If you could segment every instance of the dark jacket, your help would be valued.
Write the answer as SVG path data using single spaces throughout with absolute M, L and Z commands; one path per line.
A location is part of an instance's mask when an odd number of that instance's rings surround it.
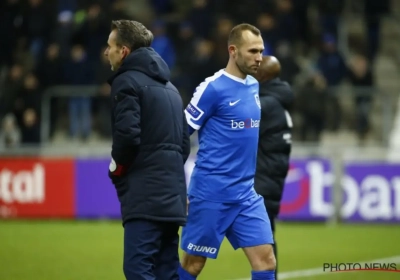
M 186 221 L 186 187 L 184 165 L 190 152 L 190 143 L 186 120 L 184 116 L 182 99 L 179 93 L 169 80 L 170 72 L 166 64 L 158 54 L 151 48 L 139 48 L 127 56 L 115 75 L 109 81 L 111 86 L 112 118 L 112 157 L 118 166 L 122 166 L 126 170 L 120 174 L 111 174 L 110 176 L 116 188 L 121 207 L 123 223 L 136 218 L 158 221 L 176 222 L 183 226 Z
M 289 168 L 289 159 L 291 151 L 291 132 L 292 122 L 288 110 L 293 102 L 294 96 L 289 84 L 277 78 L 270 81 L 262 83 L 259 91 L 261 107 L 261 116 L 259 142 L 257 161 L 257 166 L 255 180 L 255 186 L 256 192 L 263 196 L 267 210 L 269 215 L 275 217 L 279 214 L 280 203 L 283 191 L 285 178 Z

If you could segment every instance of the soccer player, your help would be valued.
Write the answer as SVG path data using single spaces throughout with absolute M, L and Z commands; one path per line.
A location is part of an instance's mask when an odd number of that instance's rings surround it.
M 256 194 L 254 187 L 260 118 L 259 85 L 257 81 L 251 74 L 255 74 L 261 62 L 264 46 L 260 31 L 254 26 L 247 24 L 239 24 L 232 29 L 228 41 L 229 60 L 226 68 L 219 71 L 198 86 L 185 112 L 190 131 L 198 130 L 199 144 L 197 159 L 190 182 L 188 196 L 189 202 L 187 223 L 182 232 L 181 248 L 185 251 L 179 270 L 180 280 L 195 280 L 204 266 L 207 258 L 216 258 L 222 241 L 225 235 L 235 249 L 242 248 L 250 263 L 252 270 L 252 280 L 265 279 L 274 279 L 275 259 L 272 248 L 273 240 L 270 223 L 262 197 Z
M 273 234 L 275 234 L 275 221 L 278 216 L 286 177 L 289 169 L 289 162 L 291 150 L 291 131 L 293 126 L 291 117 L 288 111 L 291 107 L 293 103 L 294 97 L 291 87 L 287 82 L 281 80 L 279 77 L 281 66 L 278 60 L 272 56 L 265 56 L 255 76 L 260 84 L 260 89 L 261 117 L 259 137 L 259 148 L 257 158 L 257 166 L 255 180 L 255 189 L 257 193 L 263 196 L 265 204 L 269 217 Z M 273 245 L 275 257 L 277 258 L 276 239 Z
M 190 152 L 190 142 L 186 119 L 183 110 L 183 104 L 179 93 L 170 81 L 170 72 L 166 63 L 150 46 L 153 39 L 152 33 L 139 22 L 126 20 L 113 21 L 107 49 L 105 53 L 109 60 L 112 68 L 117 73 L 110 79 L 112 110 L 112 158 L 109 168 L 109 175 L 115 187 L 120 202 L 124 229 L 124 273 L 127 280 L 154 280 L 159 279 L 178 280 L 179 251 L 179 226 L 184 225 L 187 217 L 186 208 L 187 191 L 185 179 L 184 164 Z

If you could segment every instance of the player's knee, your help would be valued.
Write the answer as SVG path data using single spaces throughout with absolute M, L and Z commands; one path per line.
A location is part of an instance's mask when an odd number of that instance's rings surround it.
M 268 270 L 275 270 L 276 268 L 276 259 L 273 253 L 267 254 L 269 255 L 264 256 L 253 262 L 252 266 L 253 270 L 259 271 Z
M 265 262 L 266 268 L 266 270 L 275 270 L 276 268 L 276 258 L 273 250 L 272 250 L 267 254 Z
M 259 253 L 261 254 L 257 254 L 257 257 L 253 258 L 252 259 L 251 263 L 252 269 L 257 271 L 270 270 L 275 270 L 276 268 L 276 259 L 271 245 L 270 245 L 263 248 L 262 252 Z
M 196 256 L 185 254 L 182 260 L 182 265 L 181 263 L 182 268 L 192 275 L 196 276 L 200 274 L 205 265 L 206 261 L 206 258 L 201 256 Z

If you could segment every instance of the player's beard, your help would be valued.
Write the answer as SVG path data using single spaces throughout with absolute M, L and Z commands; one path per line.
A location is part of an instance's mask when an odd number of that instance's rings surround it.
M 247 67 L 244 63 L 242 64 L 236 63 L 236 64 L 238 68 L 243 74 L 248 75 L 254 75 L 256 72 L 256 70 L 251 69 L 253 68 Z
M 242 56 L 239 51 L 238 57 L 238 61 L 236 61 L 236 65 L 241 72 L 246 75 L 252 75 L 256 73 L 257 72 L 251 69 L 252 68 L 247 67 L 243 59 L 243 56 Z

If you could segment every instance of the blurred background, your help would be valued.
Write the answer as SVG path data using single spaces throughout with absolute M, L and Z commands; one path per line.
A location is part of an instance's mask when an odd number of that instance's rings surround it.
M 354 262 L 395 256 L 395 262 L 400 263 L 400 248 L 389 241 L 400 234 L 400 1 L 391 0 L 87 0 L 0 0 L 0 241 L 2 248 L 0 252 L 0 279 L 122 279 L 120 268 L 122 229 L 118 221 L 119 207 L 115 192 L 107 176 L 111 142 L 109 88 L 106 81 L 112 75 L 109 64 L 104 55 L 111 19 L 130 19 L 142 22 L 152 31 L 155 37 L 152 47 L 164 58 L 172 72 L 172 82 L 178 87 L 186 106 L 197 84 L 227 65 L 227 38 L 232 26 L 244 22 L 254 24 L 261 30 L 265 45 L 265 55 L 275 55 L 282 65 L 281 78 L 292 85 L 296 100 L 290 111 L 293 121 L 293 155 L 283 197 L 278 235 L 283 253 L 279 257 L 283 271 L 317 267 L 323 262 Z M 217 280 L 249 275 L 242 255 L 226 248 L 221 260 L 206 271 L 203 279 Z M 194 164 L 197 142 L 196 135 L 192 136 L 192 155 L 186 166 L 188 181 Z M 304 239 L 300 244 L 290 236 L 291 232 Z M 88 220 L 117 220 L 109 223 L 93 223 Z M 384 279 L 376 276 L 363 275 L 361 279 Z M 325 245 L 309 247 L 316 239 Z M 321 274 L 306 279 L 325 279 Z M 82 269 L 82 263 L 88 260 L 87 269 Z M 14 259 L 20 259 L 23 265 L 16 265 Z M 59 219 L 80 220 L 66 223 Z M 41 266 L 46 260 L 54 265 Z M 54 263 L 53 254 L 61 258 Z M 68 276 L 59 272 L 69 270 Z M 309 222 L 323 222 L 313 226 Z M 341 275 L 339 279 L 351 279 Z
M 283 68 L 281 78 L 293 85 L 296 93 L 296 102 L 291 111 L 295 123 L 293 137 L 295 142 L 310 142 L 321 145 L 340 142 L 349 145 L 399 146 L 400 123 L 397 116 L 399 104 L 400 24 L 397 15 L 400 5 L 398 1 L 352 0 L 250 0 L 245 2 L 233 0 L 99 0 L 3 0 L 0 5 L 1 16 L 0 87 L 0 116 L 2 120 L 0 144 L 5 148 L 29 145 L 108 143 L 110 138 L 108 87 L 106 80 L 112 74 L 104 53 L 112 19 L 126 18 L 142 22 L 156 35 L 152 46 L 165 60 L 173 72 L 173 81 L 180 90 L 186 104 L 199 83 L 226 65 L 228 56 L 226 42 L 230 29 L 237 23 L 248 22 L 260 28 L 265 42 L 265 54 L 278 56 Z

